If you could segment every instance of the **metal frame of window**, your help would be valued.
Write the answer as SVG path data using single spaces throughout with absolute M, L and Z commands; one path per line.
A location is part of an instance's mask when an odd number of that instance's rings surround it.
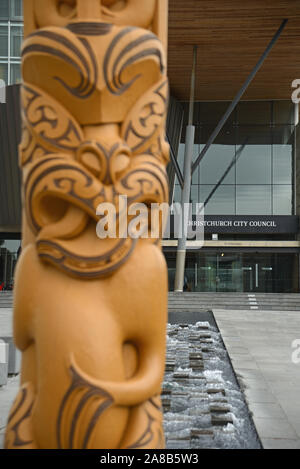
M 271 193 L 270 210 L 264 214 L 275 215 L 291 215 L 295 214 L 295 179 L 296 175 L 295 170 L 296 138 L 296 128 L 297 122 L 294 118 L 274 122 L 274 112 L 276 101 L 265 100 L 265 104 L 269 107 L 268 118 L 262 123 L 256 124 L 255 119 L 245 124 L 238 117 L 238 108 L 233 112 L 237 113 L 232 122 L 232 126 L 233 138 L 232 142 L 233 152 L 231 162 L 228 162 L 229 167 L 224 166 L 224 173 L 220 175 L 220 179 L 214 183 L 200 180 L 200 166 L 194 171 L 192 189 L 197 191 L 198 197 L 194 194 L 192 198 L 193 202 L 205 200 L 205 206 L 213 196 L 223 182 L 227 174 L 233 167 L 241 155 L 241 151 L 251 140 L 252 130 L 254 136 L 256 128 L 260 129 L 265 128 L 265 130 L 269 129 L 270 134 L 265 143 L 270 147 L 269 155 L 271 159 L 268 174 L 271 179 L 268 181 L 242 183 L 237 181 L 236 167 L 234 171 L 233 181 L 226 183 L 225 186 L 234 186 L 234 210 L 233 214 L 242 214 L 237 211 L 237 193 L 240 186 L 269 186 Z M 289 144 L 291 147 L 291 158 L 289 159 L 290 171 L 290 176 L 288 180 L 281 181 L 275 178 L 274 171 L 275 164 L 274 155 L 275 157 L 274 139 L 278 132 L 285 132 L 284 128 L 288 128 L 287 133 L 292 136 Z M 289 187 L 290 195 L 289 197 L 290 203 L 288 211 L 279 211 L 276 202 L 275 197 L 280 186 L 284 186 Z M 239 128 L 244 128 L 248 128 L 250 133 L 246 140 L 246 132 L 244 141 L 239 141 L 237 133 Z M 200 197 L 201 189 L 205 186 L 211 186 L 210 191 L 205 195 L 204 199 Z M 207 125 L 200 117 L 196 125 L 199 133 L 200 128 Z M 173 195 L 173 202 L 179 202 L 177 190 Z M 181 188 L 177 179 L 174 188 L 178 189 Z M 203 103 L 197 103 L 197 109 L 200 109 Z M 290 103 L 291 114 L 293 111 L 293 104 Z M 243 102 L 243 104 L 248 103 L 252 105 L 253 101 Z M 297 116 L 297 109 L 293 114 Z M 195 144 L 197 148 L 201 144 Z M 204 145 L 202 142 L 201 146 L 203 149 Z M 182 141 L 180 145 L 185 145 Z M 203 176 L 203 168 L 201 172 Z M 256 102 L 261 104 L 261 101 Z
M 16 27 L 20 29 L 20 31 L 23 31 L 23 24 L 21 21 L 19 22 L 9 20 L 7 21 L 0 21 L 0 27 L 3 26 L 7 27 L 7 36 L 8 40 L 7 51 L 7 56 L 1 56 L 0 59 L 0 63 L 3 64 L 7 64 L 7 85 L 11 85 L 12 84 L 11 79 L 11 66 L 14 65 L 20 65 L 21 63 L 21 57 L 19 56 L 15 56 L 11 55 L 12 34 L 11 31 L 12 27 Z M 19 35 L 22 36 L 22 34 Z
M 18 16 L 14 14 L 16 5 L 16 0 L 10 0 L 9 11 L 10 19 L 14 21 L 23 21 L 23 15 L 19 16 Z M 23 12 L 22 5 L 22 0 L 20 0 L 20 5 Z

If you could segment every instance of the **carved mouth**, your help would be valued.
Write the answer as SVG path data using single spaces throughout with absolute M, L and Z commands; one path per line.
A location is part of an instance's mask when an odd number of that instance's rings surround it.
M 77 35 L 94 36 L 106 35 L 107 34 L 112 30 L 113 24 L 104 22 L 102 22 L 78 21 L 80 22 L 73 21 L 67 25 L 67 29 L 69 30 L 73 33 Z

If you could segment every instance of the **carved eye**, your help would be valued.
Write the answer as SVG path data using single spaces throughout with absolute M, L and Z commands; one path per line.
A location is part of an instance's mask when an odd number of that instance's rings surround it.
M 127 5 L 127 1 L 129 0 L 102 0 L 102 6 L 103 6 L 112 11 L 116 11 L 115 12 L 123 10 Z
M 57 9 L 60 16 L 68 18 L 73 18 L 71 17 L 75 16 L 76 10 L 76 4 L 77 4 L 76 0 L 59 0 L 57 4 Z
M 101 165 L 98 155 L 91 151 L 85 151 L 81 156 L 81 160 L 84 165 L 93 173 L 97 176 L 100 174 L 101 170 Z

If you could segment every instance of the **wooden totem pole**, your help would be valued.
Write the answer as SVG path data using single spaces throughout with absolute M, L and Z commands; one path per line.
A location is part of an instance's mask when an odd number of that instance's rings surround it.
M 128 205 L 136 203 L 161 203 L 169 201 L 166 169 L 168 150 L 164 135 L 167 106 L 168 85 L 166 72 L 167 0 L 24 0 L 25 36 L 22 52 L 23 83 L 21 93 L 23 130 L 19 153 L 23 177 L 23 244 L 15 278 L 14 315 L 14 334 L 16 346 L 23 352 L 21 387 L 11 410 L 7 426 L 5 446 L 9 449 L 65 449 L 162 448 L 164 443 L 160 394 L 164 371 L 165 329 L 167 314 L 167 274 L 159 238 L 138 238 L 129 236 L 101 239 L 96 235 L 97 206 L 108 202 L 116 207 L 117 222 L 128 215 L 118 204 L 119 196 L 127 196 Z

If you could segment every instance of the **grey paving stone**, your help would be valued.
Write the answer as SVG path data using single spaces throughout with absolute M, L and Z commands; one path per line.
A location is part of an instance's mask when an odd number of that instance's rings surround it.
M 264 449 L 269 449 L 273 450 L 274 449 L 300 449 L 300 440 L 294 439 L 281 439 L 277 438 L 277 439 L 273 438 L 269 438 L 267 439 L 263 438 L 261 441 Z
M 272 393 L 268 390 L 260 390 L 246 389 L 245 391 L 246 399 L 248 403 L 256 404 L 269 403 L 276 403 L 276 399 Z
M 230 356 L 235 355 L 245 355 L 249 357 L 250 357 L 249 349 L 245 347 L 234 344 L 234 345 L 226 343 L 226 348 L 230 355 Z M 222 336 L 223 338 L 223 335 Z
M 292 347 L 292 341 L 300 335 L 300 309 L 296 311 L 256 311 L 249 315 L 248 311 L 227 311 L 227 317 L 232 323 L 244 347 L 248 349 L 253 362 L 258 368 L 257 370 L 237 369 L 239 360 L 231 352 L 232 342 L 228 348 L 232 363 L 242 387 L 245 391 L 246 398 L 253 415 L 254 421 L 260 437 L 264 439 L 265 447 L 276 448 L 299 447 L 300 407 L 300 367 L 294 366 L 291 359 Z M 218 325 L 219 312 L 217 311 L 214 316 Z M 222 321 L 225 315 L 222 311 L 220 329 L 222 333 Z
M 254 360 L 245 360 L 244 356 L 233 355 L 229 355 L 231 359 L 235 370 L 238 372 L 241 370 L 259 370 L 259 368 L 257 364 Z
M 240 385 L 244 388 L 242 389 L 257 390 L 269 390 L 269 387 L 266 381 L 262 379 L 251 379 L 247 378 L 247 379 L 242 378 L 238 378 L 239 380 Z
M 286 419 L 286 415 L 281 407 L 276 403 L 269 403 L 257 404 L 251 403 L 249 406 L 249 410 L 258 418 L 271 418 L 282 419 Z
M 261 439 L 267 438 L 290 439 L 297 440 L 298 437 L 295 431 L 288 421 L 282 419 L 272 418 L 259 418 L 254 415 L 253 417 L 254 423 L 259 434 Z

